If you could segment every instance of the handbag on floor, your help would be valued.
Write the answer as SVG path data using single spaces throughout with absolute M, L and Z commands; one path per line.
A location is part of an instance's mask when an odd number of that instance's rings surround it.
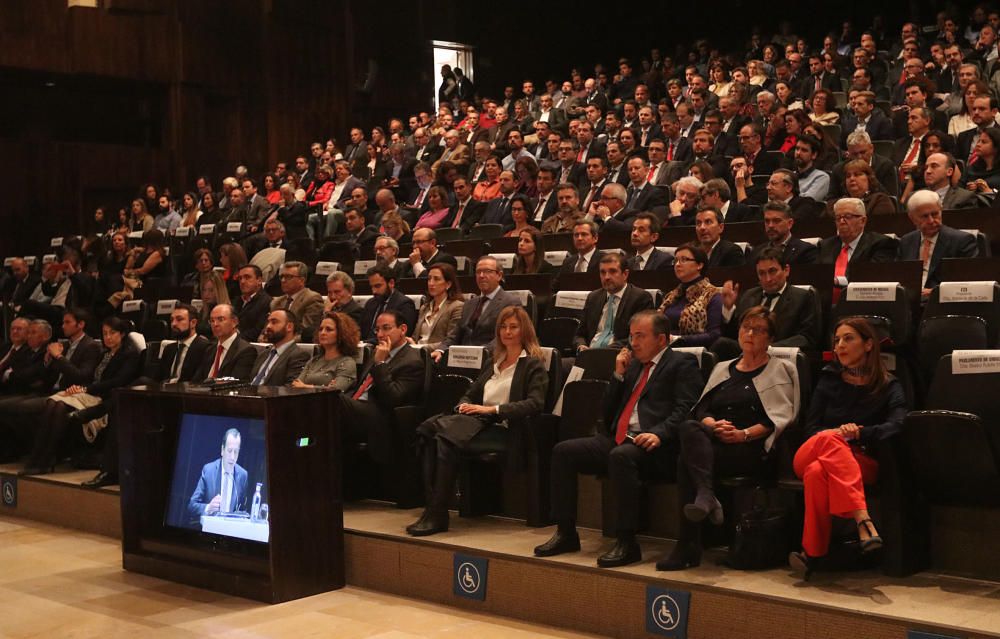
M 754 492 L 753 505 L 750 510 L 740 514 L 736 520 L 735 533 L 728 552 L 728 564 L 734 568 L 745 570 L 758 570 L 772 568 L 786 563 L 789 550 L 787 526 L 789 522 L 787 509 L 770 506 L 766 490 L 758 489 Z

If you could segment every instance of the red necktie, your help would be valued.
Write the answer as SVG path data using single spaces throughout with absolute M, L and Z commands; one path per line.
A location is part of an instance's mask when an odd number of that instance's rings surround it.
M 464 209 L 464 203 L 460 203 L 455 219 L 452 225 L 452 228 L 459 228 Z
M 212 378 L 216 378 L 219 372 L 219 369 L 224 350 L 224 349 L 221 343 L 218 346 L 217 351 L 211 371 L 210 376 Z
M 835 279 L 845 277 L 849 259 L 849 244 L 844 244 L 841 251 L 836 260 L 834 273 Z M 835 285 L 833 292 L 833 303 L 836 304 L 839 299 L 841 292 L 839 285 Z
M 658 166 L 654 164 L 650 169 L 647 176 L 647 182 L 653 183 L 653 178 L 657 170 Z M 668 155 L 668 162 L 669 160 L 669 153 Z
M 671 140 L 668 144 L 668 147 L 666 157 L 666 161 L 673 161 L 674 148 L 674 144 Z
M 361 385 L 351 398 L 359 401 L 363 394 L 372 386 L 373 382 L 373 376 L 369 373 L 363 381 Z
M 913 162 L 919 151 L 920 147 L 920 139 L 912 138 L 910 149 L 900 166 L 900 170 L 899 177 L 901 182 L 905 180 L 905 172 L 902 167 Z
M 414 207 L 419 208 L 423 201 L 426 191 L 424 188 L 419 193 L 414 203 Z
M 648 379 L 650 371 L 654 363 L 651 361 L 644 365 L 642 373 L 628 400 L 619 417 L 617 425 L 615 438 L 616 444 L 622 444 L 628 431 L 630 419 L 641 394 Z

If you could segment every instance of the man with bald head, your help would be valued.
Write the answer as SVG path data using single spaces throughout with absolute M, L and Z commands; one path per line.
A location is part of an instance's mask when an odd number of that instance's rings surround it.
M 201 366 L 192 379 L 199 380 L 206 380 L 228 377 L 249 381 L 251 369 L 257 356 L 253 346 L 239 335 L 239 320 L 232 306 L 227 304 L 219 304 L 214 307 L 210 314 L 209 323 L 214 339 L 207 350 Z
M 40 276 L 36 273 L 31 272 L 28 265 L 23 258 L 18 257 L 13 259 L 10 267 L 13 275 L 12 279 L 8 281 L 7 287 L 12 303 L 17 306 L 25 302 L 40 282 Z

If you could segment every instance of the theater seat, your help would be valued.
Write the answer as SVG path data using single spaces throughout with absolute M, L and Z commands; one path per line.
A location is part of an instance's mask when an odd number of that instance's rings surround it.
M 703 347 L 679 347 L 671 348 L 674 352 L 687 353 L 695 357 L 699 365 L 703 378 L 703 382 L 707 383 L 712 371 L 718 362 L 718 358 L 716 354 Z
M 965 315 L 945 315 L 925 318 L 921 323 L 918 332 L 919 361 L 921 378 L 924 388 L 928 388 L 941 357 L 955 350 L 982 349 L 988 348 L 987 324 L 981 317 Z
M 905 289 L 899 283 L 895 283 L 894 299 L 885 301 L 872 301 L 864 299 L 863 289 L 870 288 L 878 284 L 870 282 L 851 282 L 841 296 L 839 301 L 832 311 L 832 323 L 834 324 L 841 318 L 851 316 L 860 316 L 868 320 L 881 338 L 889 337 L 897 347 L 909 342 L 911 335 L 911 307 Z
M 478 224 L 470 229 L 468 234 L 465 239 L 472 240 L 487 240 L 504 236 L 503 224 Z
M 616 359 L 621 349 L 612 347 L 602 347 L 600 348 L 589 348 L 578 353 L 574 365 L 584 370 L 583 379 L 609 380 L 614 371 Z
M 983 319 L 987 329 L 987 348 L 994 348 L 1000 346 L 1000 285 L 995 281 L 972 282 L 968 281 L 942 282 L 931 290 L 923 315 L 923 319 L 953 315 L 975 316 Z
M 539 324 L 538 335 L 539 342 L 543 345 L 557 349 L 563 356 L 570 357 L 574 354 L 573 340 L 580 324 L 580 320 L 572 317 L 548 317 Z

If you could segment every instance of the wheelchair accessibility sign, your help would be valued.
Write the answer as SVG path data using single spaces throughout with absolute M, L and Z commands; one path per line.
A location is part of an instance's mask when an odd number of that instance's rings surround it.
M 646 599 L 646 626 L 647 632 L 675 639 L 686 639 L 690 593 L 686 592 L 669 590 L 652 586 L 647 586 Z
M 7 507 L 17 508 L 17 477 L 12 475 L 2 475 L 0 478 L 0 503 Z
M 477 600 L 484 601 L 486 596 L 488 565 L 488 560 L 483 558 L 469 556 L 457 553 L 453 557 L 453 591 L 456 596 Z

